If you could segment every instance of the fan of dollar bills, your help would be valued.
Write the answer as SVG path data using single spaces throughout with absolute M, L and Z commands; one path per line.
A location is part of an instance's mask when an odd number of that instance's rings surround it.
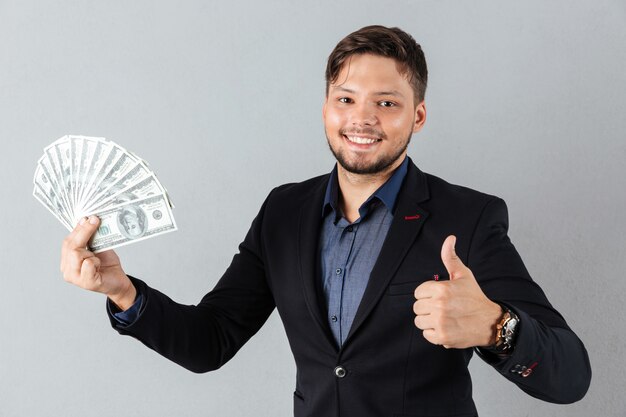
M 117 144 L 104 138 L 67 135 L 60 138 L 44 149 L 44 154 L 38 161 L 34 177 L 34 197 L 40 201 L 70 232 L 82 216 L 97 215 L 102 222 L 89 244 L 89 248 L 96 253 L 173 231 L 177 229 L 171 209 L 172 205 L 167 193 L 145 161 Z

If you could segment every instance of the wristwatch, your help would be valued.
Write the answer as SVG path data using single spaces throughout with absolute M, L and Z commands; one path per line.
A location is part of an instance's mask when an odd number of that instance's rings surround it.
M 511 310 L 502 304 L 501 306 L 504 312 L 500 321 L 496 325 L 496 340 L 495 344 L 487 348 L 497 354 L 501 354 L 506 355 L 511 353 L 514 349 L 518 326 L 520 321 L 518 316 Z

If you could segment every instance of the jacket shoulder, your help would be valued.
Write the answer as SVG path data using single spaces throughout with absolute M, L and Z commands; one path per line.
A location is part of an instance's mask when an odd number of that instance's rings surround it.
M 493 201 L 494 200 L 502 200 L 499 197 L 461 185 L 451 183 L 441 178 L 431 174 L 424 173 L 429 189 L 431 199 L 452 202 L 456 204 L 473 204 L 483 205 Z
M 284 184 L 276 187 L 271 191 L 268 197 L 268 202 L 278 202 L 282 204 L 299 203 L 304 200 L 309 199 L 313 196 L 325 192 L 326 187 L 330 174 L 319 175 L 301 182 Z

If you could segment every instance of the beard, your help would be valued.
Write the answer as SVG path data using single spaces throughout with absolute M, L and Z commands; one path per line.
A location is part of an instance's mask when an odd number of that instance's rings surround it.
M 331 152 L 334 156 L 341 167 L 352 174 L 367 175 L 377 174 L 385 171 L 395 163 L 403 154 L 406 150 L 410 142 L 412 135 L 412 131 L 407 134 L 406 138 L 396 149 L 391 149 L 389 153 L 382 153 L 374 162 L 369 162 L 362 158 L 357 157 L 349 160 L 341 149 L 342 148 L 334 149 L 331 143 L 328 132 L 326 132 L 327 141 Z M 349 133 L 359 133 L 376 134 L 384 140 L 387 138 L 385 134 L 377 131 L 369 130 L 362 130 L 358 132 L 352 131 Z M 348 132 L 342 128 L 339 132 L 341 140 L 344 141 L 343 137 Z

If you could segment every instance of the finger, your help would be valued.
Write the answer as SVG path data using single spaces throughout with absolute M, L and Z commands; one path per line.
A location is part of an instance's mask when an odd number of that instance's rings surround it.
M 64 271 L 63 271 L 65 279 L 73 282 L 80 277 L 82 265 L 85 259 L 95 256 L 91 252 L 86 249 L 80 249 L 67 250 L 67 253 L 65 261 Z
M 95 216 L 90 216 L 89 218 L 85 218 L 81 219 L 79 223 L 75 229 L 72 233 L 72 238 L 68 245 L 70 249 L 79 248 L 83 248 L 87 247 L 89 240 L 97 230 L 99 226 L 100 222 L 99 218 Z
M 414 297 L 419 300 L 422 299 L 431 298 L 435 294 L 436 290 L 436 286 L 441 284 L 441 282 L 431 281 L 426 281 L 421 284 L 415 289 L 414 293 Z
M 77 223 L 74 228 L 67 237 L 66 240 L 70 241 L 71 242 L 76 234 L 81 230 L 82 226 L 85 222 L 88 222 L 89 218 L 87 217 L 82 217 Z
M 61 248 L 61 253 L 60 268 L 61 272 L 64 272 L 68 264 L 67 259 L 69 255 L 70 251 L 70 245 L 71 247 L 75 236 L 81 229 L 83 223 L 87 221 L 87 217 L 82 217 L 79 221 L 74 228 L 63 240 Z
M 68 251 L 68 256 L 66 261 L 69 267 L 75 269 L 79 271 L 83 260 L 95 255 L 86 248 L 77 248 Z
M 453 234 L 447 237 L 442 246 L 441 255 L 442 260 L 451 280 L 460 277 L 466 271 L 466 267 L 457 255 L 455 249 L 456 238 Z
M 422 333 L 425 339 L 429 342 L 436 345 L 440 345 L 439 340 L 437 333 L 434 329 L 424 329 Z
M 425 329 L 422 333 L 425 339 L 429 342 L 435 345 L 441 346 L 447 349 L 454 348 L 456 344 L 452 341 L 447 339 L 444 334 L 440 331 L 432 329 Z
M 64 272 L 65 268 L 65 262 L 67 254 L 67 246 L 69 239 L 69 234 L 63 241 L 61 247 L 60 272 Z
M 92 256 L 85 259 L 82 263 L 81 269 L 80 271 L 81 279 L 84 283 L 89 284 L 92 289 L 97 283 L 99 272 L 100 265 L 101 263 L 100 259 L 94 256 Z
M 416 301 L 413 305 L 413 310 L 414 314 L 419 315 L 427 315 L 432 313 L 433 307 L 429 301 L 431 301 L 428 299 L 423 299 Z
M 82 217 L 76 225 L 74 229 L 65 237 L 62 243 L 61 254 L 61 259 L 60 268 L 62 272 L 64 272 L 68 264 L 67 260 L 72 244 L 76 235 L 81 229 L 83 224 L 88 221 L 88 217 Z
M 435 329 L 434 322 L 434 321 L 430 315 L 419 315 L 414 318 L 414 323 L 416 327 L 422 330 L 429 330 L 427 329 L 433 330 Z

